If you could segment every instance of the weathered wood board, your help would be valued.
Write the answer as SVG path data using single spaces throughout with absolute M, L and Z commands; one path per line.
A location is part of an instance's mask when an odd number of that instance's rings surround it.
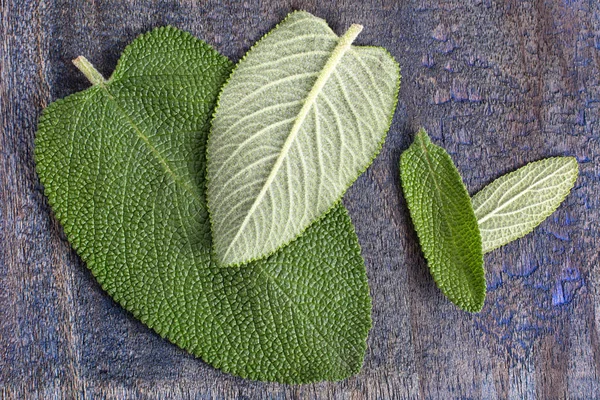
M 4 398 L 346 398 L 358 399 L 451 398 L 566 398 L 579 399 L 600 398 L 600 268 L 598 259 L 600 212 L 600 4 L 594 0 L 532 0 L 296 1 L 269 2 L 173 1 L 34 1 L 0 0 L 0 395 Z M 84 55 L 109 77 L 124 46 L 139 34 L 166 23 L 189 31 L 237 61 L 251 45 L 293 9 L 304 9 L 326 19 L 339 34 L 355 21 L 366 26 L 357 43 L 385 46 L 400 63 L 403 77 L 398 108 L 383 152 L 344 197 L 364 252 L 373 300 L 373 321 L 364 368 L 359 375 L 342 382 L 292 386 L 246 381 L 220 372 L 160 338 L 115 304 L 101 289 L 70 246 L 47 204 L 33 165 L 33 141 L 40 112 L 49 102 L 88 87 L 85 79 L 70 62 L 75 56 Z M 450 151 L 472 193 L 502 174 L 534 160 L 553 155 L 575 155 L 580 162 L 580 179 L 562 207 L 531 235 L 485 256 L 489 296 L 481 314 L 469 315 L 452 306 L 436 288 L 422 257 L 399 186 L 398 160 L 419 126 L 424 126 L 436 142 Z

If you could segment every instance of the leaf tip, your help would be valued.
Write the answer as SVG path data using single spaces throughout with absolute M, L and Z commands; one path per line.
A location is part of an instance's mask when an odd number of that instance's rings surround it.
M 567 165 L 570 167 L 571 178 L 570 181 L 570 186 L 567 192 L 567 194 L 568 194 L 575 184 L 576 181 L 579 175 L 579 164 L 575 156 L 568 156 L 566 157 L 565 157 Z
M 569 161 L 567 162 L 572 165 L 577 172 L 578 173 L 579 168 L 579 164 L 576 158 L 577 157 L 572 156 L 568 156 L 565 158 Z
M 470 305 L 466 307 L 461 307 L 462 310 L 467 312 L 471 314 L 476 314 L 480 312 L 483 308 L 484 303 L 482 302 L 479 304 Z
M 424 128 L 421 127 L 418 131 L 415 137 L 415 141 L 418 141 L 425 144 L 426 143 L 430 143 L 431 141 L 427 133 Z

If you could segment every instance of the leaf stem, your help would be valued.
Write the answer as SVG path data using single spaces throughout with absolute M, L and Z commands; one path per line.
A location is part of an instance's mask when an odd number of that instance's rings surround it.
M 79 56 L 73 60 L 72 59 L 73 64 L 80 70 L 93 85 L 103 84 L 107 83 L 105 79 L 84 56 Z
M 350 27 L 340 39 L 338 43 L 338 47 L 345 47 L 351 45 L 359 34 L 360 34 L 363 29 L 363 26 L 358 24 L 352 24 Z

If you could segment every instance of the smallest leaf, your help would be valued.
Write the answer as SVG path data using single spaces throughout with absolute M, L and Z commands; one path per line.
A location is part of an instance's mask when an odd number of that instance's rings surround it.
M 421 129 L 417 134 L 414 142 L 401 156 L 400 167 L 402 186 L 412 220 L 431 273 L 438 287 L 452 302 L 462 309 L 469 312 L 479 312 L 484 304 L 486 289 L 481 240 L 475 215 L 471 204 L 471 200 L 458 171 L 448 153 L 441 147 L 433 144 L 425 131 Z
M 473 196 L 472 203 L 477 218 L 482 239 L 483 252 L 487 253 L 529 233 L 555 211 L 569 193 L 578 176 L 578 163 L 574 157 L 553 157 L 528 164 L 495 180 Z

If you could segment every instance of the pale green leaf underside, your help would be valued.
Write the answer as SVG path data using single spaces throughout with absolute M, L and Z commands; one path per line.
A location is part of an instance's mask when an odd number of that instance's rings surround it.
M 204 195 L 205 144 L 210 118 L 219 90 L 231 70 L 231 63 L 203 42 L 173 28 L 159 28 L 128 45 L 111 79 L 49 105 L 40 121 L 35 150 L 38 173 L 54 211 L 74 247 L 108 293 L 143 322 L 174 343 L 227 372 L 254 379 L 295 383 L 343 379 L 361 369 L 370 322 L 370 301 L 364 265 L 355 234 L 345 209 L 341 204 L 294 243 L 264 260 L 233 269 L 220 269 L 211 257 L 211 235 Z
M 351 46 L 361 27 L 354 24 L 341 39 L 327 25 L 325 21 L 305 12 L 294 12 L 253 47 L 240 62 L 220 94 L 208 143 L 208 184 L 207 193 L 216 256 L 223 265 L 236 265 L 266 256 L 293 240 L 340 199 L 344 192 L 372 160 L 381 148 L 394 111 L 399 83 L 399 66 L 383 48 Z
M 525 235 L 530 232 L 556 210 L 572 188 L 578 175 L 578 165 L 576 159 L 572 157 L 554 157 L 531 163 L 497 179 L 473 196 L 472 203 L 478 222 L 482 240 L 483 253 L 487 253 Z
M 403 190 L 414 226 L 431 273 L 442 292 L 455 304 L 467 312 L 479 312 L 484 302 L 486 289 L 483 265 L 483 255 L 478 227 L 469 196 L 458 172 L 447 152 L 442 148 L 432 144 L 425 131 L 421 129 L 416 136 L 415 141 L 401 156 L 400 169 Z

